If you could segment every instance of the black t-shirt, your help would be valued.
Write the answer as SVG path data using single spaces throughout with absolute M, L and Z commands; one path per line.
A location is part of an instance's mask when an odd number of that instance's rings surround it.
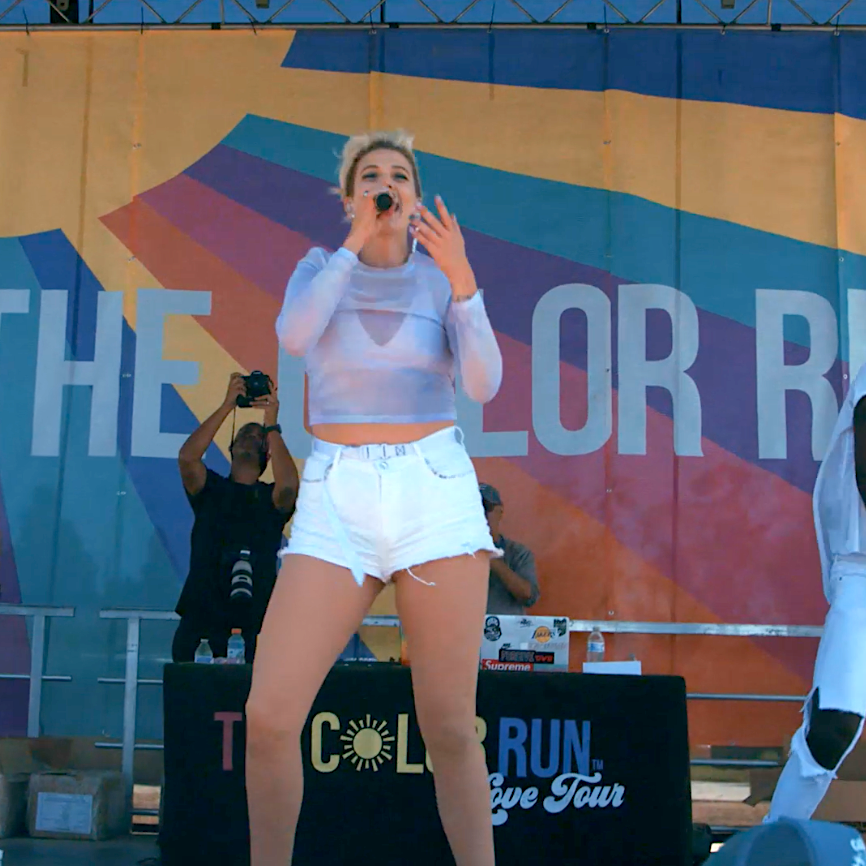
M 190 569 L 176 608 L 177 614 L 214 629 L 229 629 L 235 627 L 259 631 L 276 580 L 278 552 L 281 544 L 282 532 L 292 513 L 279 510 L 273 503 L 274 484 L 259 482 L 252 485 L 240 484 L 207 468 L 206 484 L 197 495 L 186 494 L 195 516 L 191 537 Z M 253 575 L 253 600 L 246 607 L 230 599 L 231 570 L 242 549 L 249 549 Z

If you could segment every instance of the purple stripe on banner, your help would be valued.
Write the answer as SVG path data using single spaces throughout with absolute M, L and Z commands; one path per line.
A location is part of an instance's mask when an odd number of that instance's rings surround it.
M 210 187 L 183 174 L 143 194 L 140 198 L 146 205 L 200 246 L 219 258 L 235 271 L 254 283 L 282 303 L 287 279 L 297 258 L 306 252 L 307 239 L 289 231 L 285 227 L 218 193 Z
M 185 171 L 186 174 L 242 205 L 251 209 L 281 225 L 285 226 L 312 239 L 314 243 L 330 248 L 337 248 L 343 241 L 347 233 L 339 198 L 329 192 L 330 184 L 312 176 L 278 166 L 270 162 L 220 144 Z
M 812 492 L 818 466 L 811 453 L 811 407 L 807 397 L 798 393 L 788 397 L 788 460 L 758 459 L 755 329 L 698 308 L 700 346 L 697 358 L 688 373 L 696 383 L 701 399 L 703 435 L 736 456 L 773 473 L 799 489 Z M 628 284 L 609 273 L 464 229 L 467 249 L 496 330 L 531 345 L 532 316 L 539 298 L 552 287 L 573 283 L 589 284 L 603 290 L 611 302 L 611 319 L 615 326 L 618 316 L 617 287 Z M 560 340 L 560 355 L 563 361 L 585 370 L 587 346 L 585 317 L 567 313 L 563 316 Z M 670 355 L 672 347 L 671 319 L 662 311 L 650 311 L 647 316 L 647 359 L 660 359 Z M 652 387 L 647 392 L 647 405 L 668 418 L 673 417 L 670 394 Z M 785 344 L 786 364 L 802 364 L 810 356 L 807 348 L 789 342 Z M 614 387 L 618 387 L 618 338 L 616 326 L 612 328 L 612 359 Z M 840 400 L 843 365 L 837 360 L 829 374 Z M 497 303 L 497 298 L 507 298 L 507 303 Z
M 755 330 L 750 327 L 699 309 L 700 352 L 690 372 L 701 395 L 704 436 L 740 458 L 773 473 L 801 490 L 811 491 L 818 467 L 811 455 L 811 407 L 804 395 L 794 394 L 788 399 L 789 460 L 758 460 Z M 192 177 L 242 205 L 310 238 L 313 243 L 334 249 L 342 243 L 346 232 L 336 200 L 328 194 L 329 183 L 224 146 L 219 146 L 186 171 Z M 569 283 L 584 283 L 600 288 L 611 299 L 613 324 L 617 319 L 617 288 L 626 282 L 601 270 L 464 229 L 468 251 L 484 293 L 494 328 L 526 344 L 531 344 L 532 315 L 539 298 L 552 287 Z M 581 369 L 586 369 L 586 330 L 576 315 L 563 315 L 561 359 Z M 671 351 L 671 323 L 665 313 L 649 311 L 647 353 L 649 359 L 666 357 Z M 671 419 L 671 398 L 666 392 L 651 387 L 646 395 L 649 407 Z M 786 361 L 791 364 L 803 363 L 810 350 L 786 342 Z M 842 367 L 838 361 L 829 376 L 840 395 Z M 615 387 L 617 371 L 616 330 L 613 326 L 613 366 Z

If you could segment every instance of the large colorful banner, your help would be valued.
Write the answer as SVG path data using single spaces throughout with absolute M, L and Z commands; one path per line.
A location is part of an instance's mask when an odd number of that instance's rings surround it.
M 460 423 L 482 479 L 499 487 L 506 504 L 505 532 L 535 550 L 543 593 L 535 612 L 581 619 L 819 625 L 825 612 L 810 506 L 811 489 L 849 374 L 866 359 L 866 41 L 862 34 L 515 30 L 75 33 L 0 34 L 0 349 L 0 602 L 75 606 L 76 616 L 50 626 L 46 671 L 73 675 L 73 683 L 46 683 L 42 723 L 49 734 L 119 735 L 121 691 L 96 681 L 124 670 L 125 626 L 97 617 L 107 607 L 173 609 L 185 576 L 192 518 L 174 460 L 184 438 L 222 401 L 231 371 L 261 369 L 278 379 L 284 436 L 299 462 L 308 454 L 302 362 L 279 353 L 273 328 L 286 280 L 310 245 L 338 248 L 346 232 L 334 186 L 337 152 L 347 135 L 374 127 L 415 131 L 426 197 L 439 193 L 459 216 L 506 364 L 502 392 L 485 408 L 460 398 Z M 608 639 L 608 658 L 641 658 L 646 673 L 682 673 L 691 691 L 805 693 L 816 648 L 813 639 L 623 636 Z M 694 743 L 777 745 L 796 727 L 795 706 L 695 704 L 690 715 Z M 23 619 L 0 617 L 0 670 L 24 673 L 31 647 Z M 142 676 L 158 676 L 169 651 L 173 625 L 144 625 Z M 0 733 L 25 730 L 26 683 L 0 683 Z M 160 736 L 159 694 L 144 689 L 140 699 L 140 737 Z M 206 458 L 216 471 L 227 472 L 228 424 Z M 380 656 L 392 651 L 383 633 L 366 629 L 362 638 Z M 585 635 L 572 641 L 574 667 L 585 654 Z M 376 610 L 394 611 L 387 593 Z

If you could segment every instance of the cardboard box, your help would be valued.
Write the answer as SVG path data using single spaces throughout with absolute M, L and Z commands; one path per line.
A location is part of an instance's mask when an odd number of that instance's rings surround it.
M 29 774 L 25 773 L 11 774 L 0 774 L 0 839 L 23 835 L 26 831 L 27 798 L 28 792 Z
M 838 779 L 831 784 L 830 788 L 813 816 L 814 820 L 833 822 L 842 822 L 859 824 L 866 822 L 866 781 L 845 781 Z
M 568 671 L 569 642 L 568 619 L 563 617 L 488 614 L 485 618 L 480 657 L 481 668 L 496 670 L 555 671 Z
M 128 829 L 124 782 L 121 773 L 114 771 L 96 771 L 74 772 L 51 771 L 34 773 L 30 777 L 28 796 L 27 823 L 30 836 L 38 838 L 102 841 L 126 833 Z
M 31 745 L 37 741 L 21 737 L 0 739 L 0 839 L 26 834 L 27 798 L 30 773 L 42 766 L 33 757 Z
M 95 746 L 96 739 L 85 737 L 46 737 L 35 738 L 19 737 L 0 738 L 0 773 L 11 773 L 56 770 L 73 770 L 80 771 L 103 770 L 120 770 L 121 753 L 119 749 L 100 749 Z M 136 784 L 159 785 L 163 777 L 163 754 L 161 750 L 135 750 L 134 776 Z
M 837 779 L 833 781 L 826 795 L 813 816 L 815 820 L 852 823 L 866 823 L 866 738 L 862 738 L 839 769 Z M 754 769 L 750 771 L 750 795 L 745 802 L 750 805 L 771 800 L 783 768 Z

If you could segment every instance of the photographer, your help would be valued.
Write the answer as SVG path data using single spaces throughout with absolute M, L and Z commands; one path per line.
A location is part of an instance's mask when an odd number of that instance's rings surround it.
M 189 573 L 175 611 L 182 617 L 171 648 L 174 662 L 192 661 L 201 638 L 207 638 L 215 657 L 225 656 L 231 628 L 241 628 L 245 640 L 247 661 L 252 662 L 256 640 L 276 579 L 278 554 L 284 528 L 294 510 L 299 481 L 296 466 L 283 440 L 277 420 L 279 403 L 269 378 L 257 372 L 246 378 L 237 372 L 231 375 L 224 403 L 191 434 L 178 453 L 181 478 L 195 517 L 192 531 Z M 241 427 L 230 446 L 231 470 L 227 478 L 206 467 L 201 460 L 222 424 L 238 405 L 264 409 L 263 424 L 252 422 Z M 271 460 L 275 482 L 267 484 L 259 480 Z

